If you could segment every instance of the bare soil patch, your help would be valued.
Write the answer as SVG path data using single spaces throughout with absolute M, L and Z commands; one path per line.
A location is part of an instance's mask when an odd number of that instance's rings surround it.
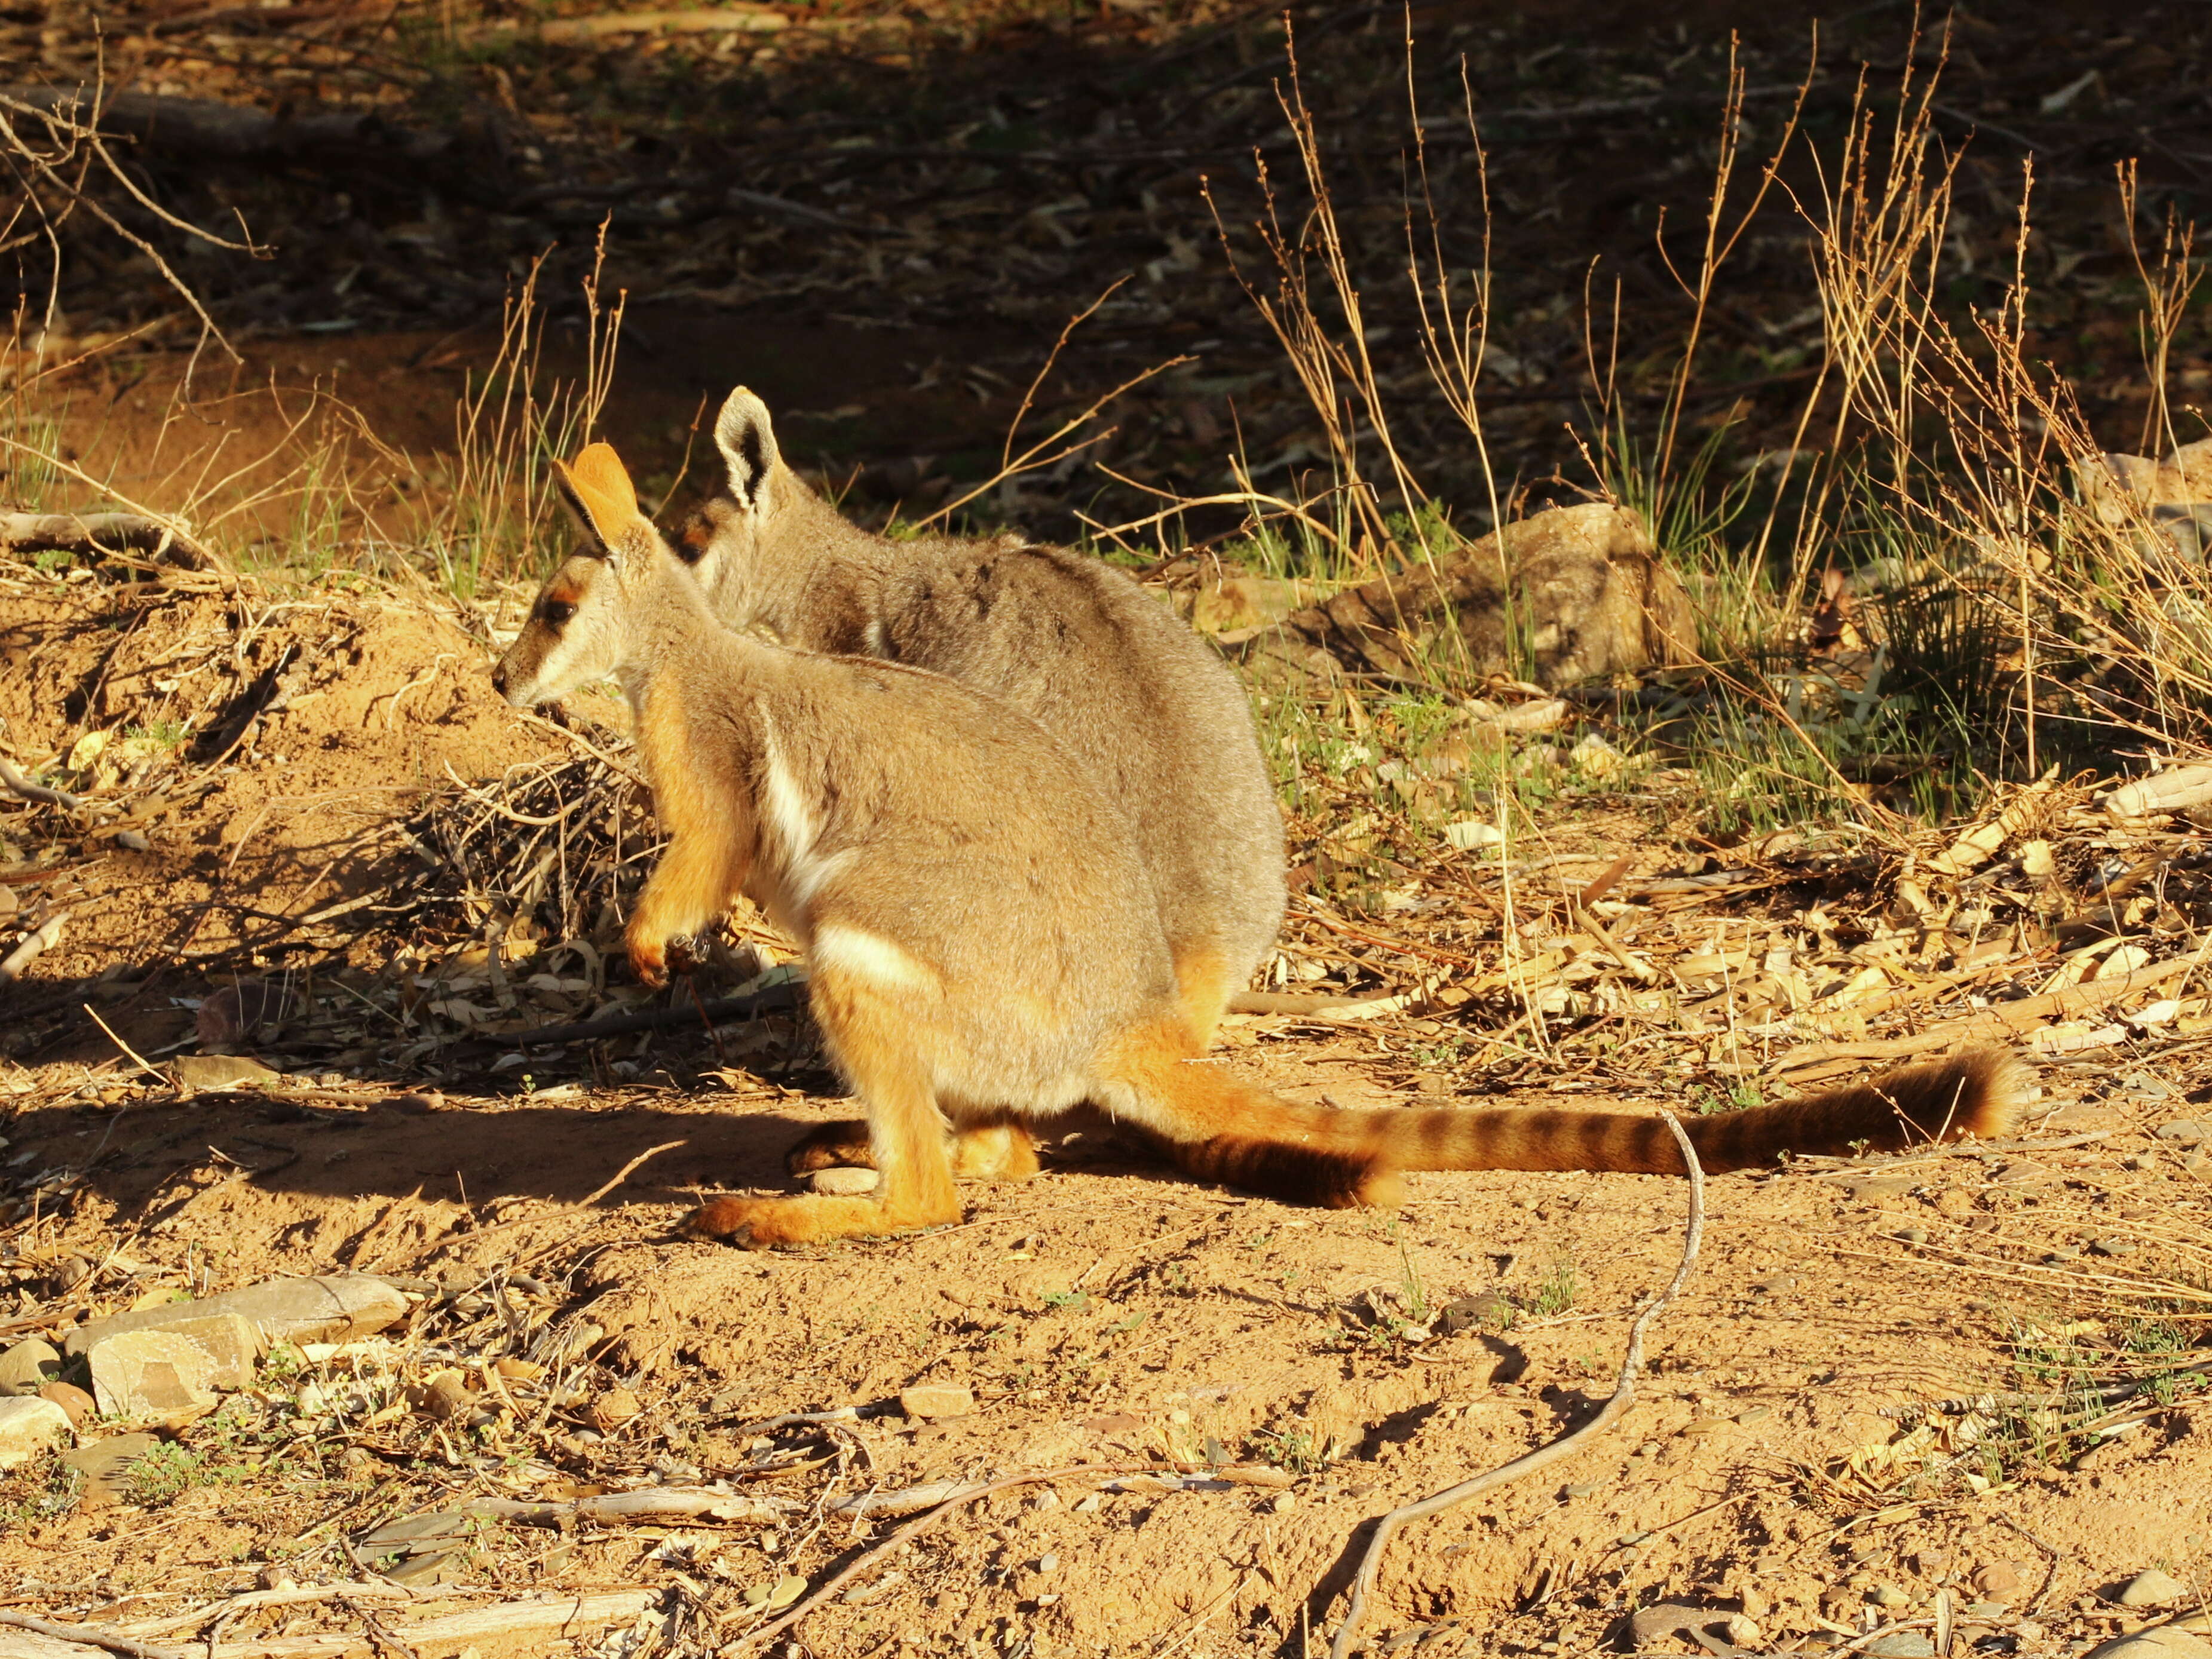
M 1329 1634 L 1364 1520 L 1572 1428 L 1610 1392 L 1628 1320 L 1674 1267 L 1684 1188 L 1652 1177 L 1419 1176 L 1403 1214 L 1315 1213 L 1164 1178 L 1088 1125 L 1027 1186 L 971 1188 L 966 1223 L 939 1234 L 804 1255 L 749 1256 L 675 1236 L 701 1191 L 780 1183 L 782 1149 L 841 1105 L 798 1017 L 678 1025 L 549 1048 L 529 1030 L 642 1005 L 529 911 L 380 910 L 438 868 L 409 838 L 428 809 L 480 812 L 497 789 L 617 736 L 526 725 L 490 697 L 477 614 L 363 592 L 284 600 L 10 570 L 0 605 L 12 661 L 0 698 L 10 750 L 32 762 L 120 723 L 195 722 L 167 749 L 120 733 L 75 777 L 107 811 L 9 808 L 4 878 L 25 922 L 65 906 L 70 928 L 9 997 L 4 1231 L 12 1342 L 117 1310 L 304 1273 L 386 1274 L 414 1299 L 405 1322 L 338 1347 L 276 1352 L 211 1414 L 85 1421 L 88 1446 L 142 1432 L 155 1442 L 112 1482 L 38 1459 L 0 1477 L 15 1607 L 181 1644 L 227 1608 L 218 1654 L 367 1652 L 396 1632 L 422 1652 L 728 1651 L 895 1523 L 839 1510 L 865 1495 L 1034 1474 L 951 1516 L 808 1617 L 794 1639 L 822 1655 L 1284 1652 Z M 2171 1011 L 2046 1069 L 2043 1118 L 2017 1146 L 1716 1180 L 1704 1263 L 1656 1332 L 1641 1398 L 1621 1431 L 1548 1474 L 1411 1531 L 1388 1560 L 1369 1641 L 1496 1654 L 1620 1647 L 1630 1612 L 1665 1599 L 1749 1617 L 1777 1650 L 1951 1633 L 1954 1650 L 2058 1654 L 2156 1615 L 2099 1598 L 2152 1565 L 2193 1584 L 2212 1551 L 2212 1436 L 2189 1350 L 2203 1331 L 2204 1160 L 2163 1128 L 2197 1110 L 2203 1013 L 2176 980 Z M 1920 1012 L 1852 1014 L 1825 1060 L 1810 1031 L 1859 938 L 1916 940 L 1933 1028 L 1980 1014 L 1936 1001 L 2048 978 L 2048 945 L 1951 983 L 1972 943 L 1924 917 L 1905 933 L 1881 920 L 1880 866 L 1818 848 L 1667 850 L 1667 785 L 1589 782 L 1529 848 L 1513 899 L 1522 955 L 1498 954 L 1500 866 L 1430 841 L 1417 856 L 1316 779 L 1292 823 L 1307 890 L 1286 938 L 1288 970 L 1405 1001 L 1371 1021 L 1239 1018 L 1223 1061 L 1305 1101 L 1596 1101 L 1698 1110 L 1911 1043 Z M 285 988 L 245 1086 L 193 1086 L 176 1067 L 199 1053 L 194 1003 L 264 983 Z M 493 1499 L 559 1504 L 640 1490 L 716 1492 L 746 1517 L 532 1520 L 463 1510 Z M 1602 946 L 1559 904 L 1616 865 Z M 1555 1014 L 1550 1055 L 1512 1034 L 1534 974 Z M 525 1616 L 544 1596 L 584 1598 L 596 1624 L 550 1636 Z M 921 1383 L 968 1389 L 972 1410 L 909 1417 L 899 1396 Z M 2084 1414 L 2082 1389 L 2152 1370 L 2169 1380 Z M 740 929 L 720 988 L 781 954 Z M 2184 836 L 2166 843 L 2166 902 L 2191 904 Z M 149 1077 L 77 1010 L 87 1001 L 164 1077 Z M 1620 954 L 1668 963 L 1662 1007 Z M 237 1601 L 289 1583 L 322 1599 Z

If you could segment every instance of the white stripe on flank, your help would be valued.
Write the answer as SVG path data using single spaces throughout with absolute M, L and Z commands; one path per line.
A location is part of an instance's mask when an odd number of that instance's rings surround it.
M 940 982 L 935 972 L 888 939 L 860 928 L 836 923 L 824 923 L 816 929 L 808 951 L 811 968 L 850 975 L 884 988 L 935 990 Z
M 824 858 L 816 847 L 821 830 L 811 804 L 783 757 L 783 745 L 776 736 L 776 722 L 761 709 L 761 744 L 767 775 L 761 785 L 761 825 L 772 866 L 781 877 L 775 894 L 760 896 L 774 919 L 805 943 L 812 925 L 807 911 L 819 889 L 846 862 L 841 858 Z

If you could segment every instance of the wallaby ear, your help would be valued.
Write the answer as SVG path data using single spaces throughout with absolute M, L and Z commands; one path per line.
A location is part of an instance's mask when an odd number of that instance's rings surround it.
M 769 410 L 764 402 L 749 389 L 741 386 L 732 391 L 720 409 L 715 425 L 715 441 L 725 460 L 731 494 L 741 507 L 750 510 L 761 505 L 770 472 L 778 461 L 778 451 Z
M 634 485 L 611 446 L 603 442 L 588 445 L 571 464 L 552 463 L 553 477 L 563 501 L 581 528 L 611 559 L 616 557 L 627 532 L 642 520 Z

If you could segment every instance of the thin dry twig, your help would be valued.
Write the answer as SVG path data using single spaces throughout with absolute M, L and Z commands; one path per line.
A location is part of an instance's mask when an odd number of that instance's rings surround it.
M 1674 1115 L 1663 1112 L 1660 1115 L 1674 1134 L 1684 1157 L 1690 1189 L 1682 1256 L 1671 1282 L 1632 1323 L 1614 1392 L 1594 1418 L 1568 1434 L 1505 1464 L 1379 1517 L 1363 1556 L 1352 1585 L 1350 1606 L 1331 1647 L 1330 1659 L 1347 1659 L 1354 1647 L 1369 1596 L 1389 1540 L 1401 1526 L 1449 1509 L 1494 1487 L 1521 1478 L 1556 1462 L 1612 1428 L 1633 1402 L 1636 1381 L 1643 1365 L 1644 1337 L 1652 1322 L 1668 1308 L 1687 1280 L 1698 1256 L 1704 1224 L 1704 1176 L 1694 1148 Z
M 740 1638 L 733 1646 L 740 1650 L 760 1646 L 797 1624 L 850 1581 L 872 1568 L 910 1540 L 971 1503 L 1010 1487 L 1089 1475 L 1115 1475 L 1150 1468 L 1146 1464 L 1085 1464 L 1003 1477 L 964 1488 L 927 1512 L 899 1527 L 872 1547 L 862 1553 L 778 1619 Z

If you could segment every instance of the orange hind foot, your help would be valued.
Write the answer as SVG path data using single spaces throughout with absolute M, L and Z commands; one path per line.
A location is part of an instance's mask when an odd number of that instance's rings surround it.
M 820 1196 L 773 1198 L 721 1198 L 704 1205 L 684 1223 L 684 1231 L 749 1249 L 769 1249 L 845 1237 L 880 1237 L 960 1221 L 962 1213 L 956 1203 L 941 1214 L 898 1212 L 872 1199 Z
M 1009 1123 L 981 1125 L 956 1130 L 951 1137 L 951 1168 L 956 1178 L 1023 1182 L 1037 1174 L 1040 1165 L 1033 1139 L 1024 1125 Z M 785 1158 L 787 1171 L 794 1178 L 831 1167 L 878 1168 L 865 1119 L 836 1121 L 817 1127 L 793 1146 Z

